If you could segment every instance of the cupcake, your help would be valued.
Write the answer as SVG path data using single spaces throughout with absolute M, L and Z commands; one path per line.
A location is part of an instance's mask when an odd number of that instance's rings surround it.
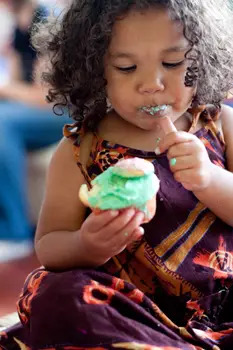
M 91 182 L 92 187 L 89 191 L 87 185 L 82 185 L 80 189 L 79 195 L 82 202 L 96 212 L 106 210 L 120 210 L 131 207 L 135 208 L 137 210 L 144 212 L 145 216 L 144 223 L 149 221 L 154 217 L 156 206 L 156 197 L 159 187 L 159 180 L 154 173 L 154 168 L 152 163 L 146 160 L 139 158 L 131 158 L 118 161 L 116 165 L 109 168 L 98 176 Z

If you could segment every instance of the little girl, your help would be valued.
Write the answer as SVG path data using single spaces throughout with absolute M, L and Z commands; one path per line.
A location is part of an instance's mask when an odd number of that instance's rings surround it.
M 1 349 L 162 349 L 167 350 L 190 349 L 233 349 L 233 131 L 233 112 L 230 107 L 222 106 L 221 102 L 232 87 L 233 77 L 233 14 L 225 0 L 75 0 L 59 22 L 47 25 L 35 38 L 39 51 L 48 53 L 51 61 L 51 70 L 42 75 L 50 87 L 48 99 L 58 107 L 68 106 L 75 123 L 64 128 L 64 138 L 54 154 L 48 174 L 47 189 L 38 225 L 35 243 L 37 253 L 42 266 L 28 277 L 18 303 L 18 308 L 21 324 L 1 335 Z M 142 226 L 143 214 L 131 208 L 123 211 L 106 211 L 99 215 L 88 212 L 78 199 L 79 188 L 122 158 L 136 156 L 150 160 L 160 181 L 160 189 L 157 196 L 157 211 L 151 222 Z

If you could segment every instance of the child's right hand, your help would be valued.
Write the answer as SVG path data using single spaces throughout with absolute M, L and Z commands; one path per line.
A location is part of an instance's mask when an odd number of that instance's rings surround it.
M 140 226 L 144 218 L 144 214 L 131 208 L 120 211 L 104 211 L 99 214 L 91 213 L 82 225 L 79 231 L 79 236 L 81 247 L 83 253 L 89 255 L 96 265 L 101 265 L 108 261 L 112 257 L 123 251 L 126 247 L 128 245 L 135 240 L 141 238 L 144 233 L 144 229 Z

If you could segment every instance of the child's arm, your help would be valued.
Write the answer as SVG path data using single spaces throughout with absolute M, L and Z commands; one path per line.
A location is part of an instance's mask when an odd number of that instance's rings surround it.
M 209 158 L 207 151 L 202 141 L 193 134 L 181 131 L 176 132 L 172 132 L 166 135 L 159 145 L 159 152 L 168 151 L 167 155 L 170 162 L 170 167 L 176 180 L 182 184 L 188 190 L 193 191 L 196 197 L 226 223 L 233 227 L 233 134 L 233 110 L 229 107 L 223 106 L 222 115 L 222 127 L 226 144 L 227 170 L 224 169 L 212 163 Z
M 226 145 L 226 153 L 227 165 L 228 171 L 220 167 L 213 164 L 212 172 L 211 181 L 209 185 L 205 190 L 201 191 L 194 191 L 194 193 L 199 200 L 201 201 L 216 214 L 220 218 L 231 226 L 233 226 L 233 109 L 227 106 L 223 106 L 221 116 L 223 133 Z
M 84 221 L 86 209 L 80 201 L 78 195 L 80 186 L 84 183 L 83 177 L 76 163 L 73 155 L 72 144 L 70 140 L 64 138 L 58 147 L 51 162 L 48 174 L 45 198 L 43 204 L 37 229 L 35 241 L 35 246 L 38 257 L 41 263 L 47 268 L 53 270 L 61 270 L 76 267 L 94 267 L 102 264 L 125 248 L 127 244 L 139 237 L 142 233 L 142 229 L 140 225 L 144 217 L 143 213 L 137 213 L 133 210 L 126 210 L 122 213 L 107 211 L 99 215 L 90 214 L 88 218 Z

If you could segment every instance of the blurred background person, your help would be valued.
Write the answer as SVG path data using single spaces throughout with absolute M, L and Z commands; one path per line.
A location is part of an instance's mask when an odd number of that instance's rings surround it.
M 45 7 L 32 0 L 0 0 L 0 12 L 8 11 L 9 25 L 12 31 L 12 39 L 0 46 L 2 51 L 0 79 L 0 178 L 0 259 L 7 260 L 29 254 L 32 250 L 34 229 L 31 224 L 29 218 L 27 186 L 27 152 L 43 148 L 57 142 L 62 136 L 62 128 L 65 123 L 69 122 L 68 117 L 56 117 L 45 99 L 46 93 L 42 88 L 39 81 L 39 73 L 41 60 L 37 58 L 35 50 L 31 47 L 30 32 L 33 24 L 46 18 L 47 12 Z

